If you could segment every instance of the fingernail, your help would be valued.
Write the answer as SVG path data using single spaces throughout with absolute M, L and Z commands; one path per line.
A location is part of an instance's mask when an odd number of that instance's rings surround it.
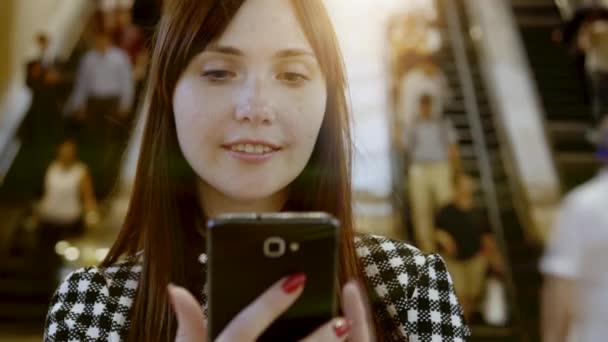
M 306 281 L 306 275 L 303 273 L 298 273 L 288 277 L 282 284 L 282 288 L 285 293 L 290 294 L 296 291 L 302 287 L 303 287 Z
M 335 333 L 338 338 L 343 338 L 349 331 L 352 325 L 352 321 L 341 318 L 337 318 L 335 322 L 333 327 Z

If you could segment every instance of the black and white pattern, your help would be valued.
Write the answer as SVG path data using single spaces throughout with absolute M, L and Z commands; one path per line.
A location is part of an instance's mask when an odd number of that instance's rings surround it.
M 394 341 L 426 342 L 449 341 L 464 342 L 469 334 L 449 276 L 442 260 L 438 255 L 425 256 L 418 250 L 404 243 L 373 235 L 361 235 L 355 239 L 355 245 L 369 283 L 374 290 L 370 295 L 374 303 L 375 313 L 390 331 Z M 135 259 L 131 259 L 109 268 L 86 267 L 70 274 L 59 287 L 52 299 L 45 327 L 44 341 L 126 341 L 130 324 L 130 312 L 141 271 L 140 263 Z M 205 268 L 206 255 L 198 259 Z M 201 305 L 206 309 L 206 300 L 203 294 Z
M 464 342 L 469 335 L 469 331 L 465 324 L 461 308 L 456 297 L 451 279 L 443 261 L 439 255 L 426 256 L 417 249 L 402 242 L 393 241 L 381 236 L 364 235 L 354 239 L 357 252 L 362 261 L 365 276 L 375 291 L 374 295 L 381 303 L 381 315 L 390 320 L 396 328 L 393 332 L 393 339 L 397 341 L 424 342 L 449 341 Z

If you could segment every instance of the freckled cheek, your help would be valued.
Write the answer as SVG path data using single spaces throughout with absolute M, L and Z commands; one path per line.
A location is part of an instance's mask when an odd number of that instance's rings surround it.
M 199 112 L 194 112 L 193 116 L 189 122 L 188 126 L 182 128 L 187 132 L 186 140 L 192 153 L 200 158 L 204 158 L 206 162 L 212 162 L 216 161 L 222 151 L 221 146 L 225 142 L 223 134 L 225 133 L 227 128 L 225 121 L 221 121 L 222 115 L 206 110 Z
M 182 143 L 188 145 L 183 148 L 191 148 L 202 149 L 221 144 L 221 134 L 224 130 L 226 123 L 230 116 L 230 101 L 227 101 L 217 94 L 210 94 L 209 90 L 202 87 L 197 87 L 196 84 L 189 83 L 177 87 L 174 99 L 174 108 L 176 123 L 178 134 Z
M 315 97 L 308 97 L 305 101 L 298 103 L 296 117 L 298 131 L 302 139 L 309 145 L 315 143 L 325 114 L 325 102 L 324 97 Z

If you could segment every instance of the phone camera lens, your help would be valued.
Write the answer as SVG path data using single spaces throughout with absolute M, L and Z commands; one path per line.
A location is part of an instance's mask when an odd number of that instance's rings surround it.
M 280 251 L 280 244 L 276 242 L 274 242 L 269 244 L 269 249 L 271 253 L 276 253 Z
M 265 240 L 264 245 L 263 251 L 265 256 L 275 258 L 281 257 L 285 253 L 286 245 L 285 241 L 279 237 L 270 237 Z

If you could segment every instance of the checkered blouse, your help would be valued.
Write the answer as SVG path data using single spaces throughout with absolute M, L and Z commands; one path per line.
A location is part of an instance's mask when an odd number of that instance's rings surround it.
M 383 326 L 393 337 L 393 341 L 429 342 L 446 341 L 464 342 L 470 333 L 464 322 L 461 308 L 455 295 L 452 283 L 442 259 L 437 255 L 424 256 L 419 250 L 404 243 L 373 235 L 361 235 L 355 239 L 356 252 L 361 259 L 367 280 L 374 290 L 370 295 L 376 312 Z M 142 267 L 135 259 L 106 268 L 88 267 L 74 271 L 61 284 L 52 299 L 45 326 L 44 341 L 125 341 L 128 334 L 130 323 L 130 311 L 135 295 Z M 203 254 L 199 260 L 206 268 L 206 258 Z M 205 296 L 203 294 L 201 305 L 206 308 Z

